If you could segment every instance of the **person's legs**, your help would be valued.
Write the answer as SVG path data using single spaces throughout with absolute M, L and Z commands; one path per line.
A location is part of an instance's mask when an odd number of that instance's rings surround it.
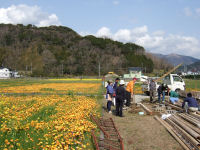
M 127 91 L 126 92 L 126 101 L 127 99 L 126 106 L 129 107 L 130 105 L 131 93 Z
M 165 91 L 163 91 L 162 94 L 162 102 L 166 101 L 165 100 Z
M 152 98 L 153 96 L 153 91 L 150 91 L 150 102 L 154 101 L 153 100 Z
M 107 110 L 110 111 L 109 108 L 109 101 L 107 101 Z
M 153 102 L 155 102 L 156 91 L 153 91 Z
M 198 111 L 198 108 L 194 107 L 189 107 L 189 110 L 193 112 Z
M 172 104 L 175 104 L 175 98 L 174 97 L 170 97 L 169 99 Z
M 112 101 L 108 100 L 107 105 L 108 112 L 112 111 L 111 110 Z
M 123 116 L 122 110 L 123 112 L 123 101 L 120 101 L 119 106 L 119 116 L 123 117 L 121 116 Z
M 158 92 L 158 101 L 160 104 L 160 100 L 161 96 L 160 98 L 161 94 L 162 93 Z
M 175 102 L 178 102 L 179 100 L 179 98 L 175 98 Z
M 120 107 L 119 109 L 120 105 L 119 107 L 119 101 L 120 100 L 116 99 L 116 116 L 119 116 L 119 111 Z
M 174 103 L 178 102 L 178 98 L 172 97 L 170 97 L 170 99 L 171 103 L 176 104 Z

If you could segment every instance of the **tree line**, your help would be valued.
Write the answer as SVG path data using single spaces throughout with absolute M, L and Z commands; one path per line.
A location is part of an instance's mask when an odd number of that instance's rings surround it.
M 78 34 L 70 28 L 62 26 L 38 27 L 31 25 L 25 26 L 21 24 L 16 25 L 8 24 L 0 24 L 0 65 L 5 67 L 12 68 L 13 70 L 29 72 L 32 71 L 30 75 L 35 76 L 51 76 L 74 75 L 98 75 L 99 66 L 100 64 L 101 74 L 106 74 L 107 72 L 115 70 L 116 73 L 121 74 L 125 73 L 125 70 L 118 68 L 138 67 L 142 67 L 146 68 L 146 72 L 152 72 L 155 65 L 151 58 L 146 56 L 145 49 L 141 46 L 137 45 L 133 43 L 123 43 L 106 38 L 98 38 L 94 36 L 90 35 L 83 37 Z

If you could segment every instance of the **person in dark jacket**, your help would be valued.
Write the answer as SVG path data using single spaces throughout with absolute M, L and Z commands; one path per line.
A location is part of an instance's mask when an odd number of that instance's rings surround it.
M 119 78 L 116 78 L 115 81 L 113 88 L 114 91 L 113 96 L 113 103 L 115 107 L 116 104 L 116 90 L 118 86 L 118 84 L 120 80 Z
M 117 78 L 116 77 L 115 82 L 113 88 L 115 94 L 116 92 L 116 90 L 118 86 L 118 84 L 120 80 L 121 79 Z
M 122 117 L 123 117 L 123 113 L 122 112 L 123 108 L 123 104 L 125 99 L 126 89 L 125 91 L 124 84 L 125 84 L 124 80 L 120 80 L 120 85 L 121 86 L 117 87 L 116 92 L 116 115 Z
M 194 111 L 198 111 L 198 106 L 199 108 L 198 103 L 196 99 L 192 97 L 192 93 L 188 93 L 186 99 L 185 97 L 183 104 L 182 102 L 182 107 L 183 109 L 186 103 L 187 102 L 189 109 L 189 110 Z
M 161 84 L 158 88 L 157 90 L 158 94 L 158 102 L 161 103 L 161 94 L 162 96 L 162 101 L 164 104 L 165 98 L 165 91 L 168 90 L 168 86 L 165 84 Z

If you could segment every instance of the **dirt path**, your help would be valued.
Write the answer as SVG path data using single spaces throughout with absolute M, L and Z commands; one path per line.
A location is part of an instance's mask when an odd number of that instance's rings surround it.
M 115 107 L 112 107 L 112 114 L 108 114 L 105 109 L 106 105 L 106 101 L 105 99 L 103 103 L 104 107 L 103 117 L 106 118 L 112 117 L 121 135 L 124 140 L 125 150 L 182 150 L 182 148 L 174 138 L 167 132 L 165 128 L 156 121 L 153 117 L 153 116 L 144 115 L 142 116 L 137 113 L 133 113 L 130 108 L 129 110 L 123 111 L 125 117 L 119 117 L 115 116 Z

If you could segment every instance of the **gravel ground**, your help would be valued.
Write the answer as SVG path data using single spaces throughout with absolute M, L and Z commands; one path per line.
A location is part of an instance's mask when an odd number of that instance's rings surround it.
M 145 99 L 149 99 L 149 96 L 145 95 L 135 95 L 135 103 L 139 103 L 143 100 Z
M 124 111 L 123 110 L 124 117 L 119 117 L 115 116 L 115 108 L 116 107 L 112 106 L 112 114 L 108 114 L 106 111 L 106 102 L 107 102 L 104 98 L 103 103 L 103 118 L 108 118 L 112 117 L 115 123 L 115 124 L 119 131 L 124 141 L 125 150 L 182 150 L 182 148 L 179 144 L 167 131 L 161 124 L 152 117 L 154 116 L 142 115 L 138 115 L 138 111 L 134 111 L 135 107 L 129 108 L 128 110 Z M 150 96 L 142 95 L 135 95 L 135 101 L 138 103 L 142 101 L 144 99 L 148 99 L 149 97 Z

